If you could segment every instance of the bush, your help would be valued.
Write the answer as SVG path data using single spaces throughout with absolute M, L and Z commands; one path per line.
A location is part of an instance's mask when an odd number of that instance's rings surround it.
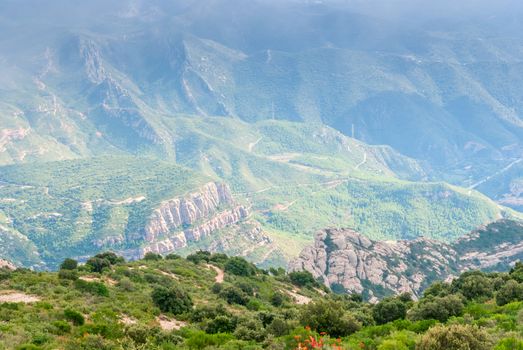
M 493 287 L 492 283 L 490 279 L 482 275 L 473 275 L 464 278 L 461 284 L 460 289 L 461 293 L 469 300 L 481 298 L 488 298 L 492 297 L 493 291 Z
M 227 315 L 219 315 L 212 319 L 207 322 L 204 328 L 206 332 L 210 334 L 223 333 L 231 333 L 235 330 L 237 323 L 237 318 Z
M 238 288 L 233 286 L 229 286 L 224 288 L 223 288 L 219 295 L 230 304 L 233 304 L 246 305 L 249 300 L 248 296 L 241 290 Z
M 120 263 L 124 263 L 125 261 L 126 260 L 122 257 L 117 255 L 113 252 L 104 252 L 94 256 L 97 258 L 108 260 L 111 265 L 114 265 Z
M 76 260 L 68 258 L 66 258 L 62 263 L 60 266 L 60 269 L 63 270 L 74 270 L 78 267 L 78 263 Z
M 176 286 L 169 287 L 157 286 L 152 293 L 152 298 L 154 303 L 159 307 L 161 311 L 166 312 L 172 312 L 175 316 L 191 310 L 193 305 L 192 301 L 189 295 L 184 291 Z
M 72 322 L 74 325 L 79 326 L 83 325 L 85 322 L 84 316 L 80 313 L 74 310 L 69 309 L 65 309 L 67 310 L 64 310 L 64 316 L 67 320 Z
M 501 340 L 500 340 L 494 348 L 494 350 L 523 350 L 523 341 L 513 338 L 506 338 Z
M 194 253 L 187 256 L 186 260 L 193 262 L 194 264 L 198 264 L 203 261 L 205 262 L 209 262 L 209 261 L 211 254 L 210 252 L 200 250 L 200 251 Z
M 90 282 L 79 279 L 77 279 L 74 283 L 75 286 L 78 290 L 92 294 L 106 297 L 109 296 L 109 291 L 106 286 L 102 283 L 98 282 Z
M 451 316 L 460 316 L 463 312 L 464 305 L 459 295 L 449 295 L 444 297 L 431 297 L 422 299 L 413 307 L 409 313 L 409 318 L 414 321 L 434 319 L 445 323 Z
M 300 314 L 300 321 L 303 326 L 308 326 L 318 332 L 325 332 L 330 335 L 336 337 L 340 337 L 349 335 L 355 332 L 361 328 L 361 324 L 356 319 L 353 315 L 345 311 L 343 303 L 339 301 L 329 300 L 319 300 L 305 305 Z
M 399 319 L 405 319 L 407 310 L 405 303 L 397 299 L 386 299 L 376 304 L 373 308 L 373 317 L 377 324 L 383 324 Z
M 273 306 L 278 307 L 282 306 L 285 300 L 285 296 L 281 293 L 280 292 L 276 292 L 272 294 L 270 298 L 270 302 Z
M 62 280 L 70 280 L 74 281 L 78 279 L 78 275 L 77 271 L 74 270 L 62 269 L 58 272 L 58 278 Z
M 315 287 L 319 286 L 318 282 L 314 279 L 313 275 L 308 271 L 295 271 L 288 274 L 289 278 L 294 285 L 301 287 Z
M 516 301 L 523 301 L 523 284 L 519 283 L 514 280 L 509 280 L 499 290 L 496 295 L 496 301 L 497 305 L 502 306 L 511 302 Z
M 106 268 L 107 268 L 111 267 L 111 263 L 109 260 L 102 258 L 97 257 L 93 257 L 89 259 L 88 259 L 85 265 L 87 266 L 90 271 L 100 273 Z
M 144 256 L 144 258 L 143 259 L 147 261 L 156 261 L 163 260 L 163 257 L 159 254 L 158 254 L 151 252 L 147 252 Z
M 63 335 L 70 332 L 71 331 L 71 327 L 67 322 L 59 320 L 60 321 L 54 321 L 52 324 L 53 328 L 52 328 L 51 332 L 57 335 Z
M 167 260 L 176 260 L 181 259 L 181 256 L 176 254 L 171 253 L 171 254 L 166 255 L 165 258 Z
M 244 259 L 240 257 L 231 257 L 226 263 L 224 267 L 224 271 L 234 275 L 241 276 L 251 276 L 255 274 L 255 269 L 252 264 L 248 262 Z
M 446 326 L 438 325 L 428 330 L 422 337 L 418 343 L 416 349 L 420 350 L 488 350 L 491 346 L 491 342 L 486 332 L 475 326 L 455 324 L 454 325 Z
M 265 330 L 260 320 L 253 318 L 243 319 L 239 320 L 238 325 L 235 331 L 234 330 L 234 335 L 237 339 L 249 341 L 255 341 L 260 342 L 264 340 L 266 335 Z

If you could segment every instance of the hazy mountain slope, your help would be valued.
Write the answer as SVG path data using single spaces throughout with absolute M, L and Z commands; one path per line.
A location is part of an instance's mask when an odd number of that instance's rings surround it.
M 522 73 L 520 60 L 523 40 L 506 13 L 493 19 L 480 17 L 432 21 L 422 24 L 402 18 L 384 18 L 357 13 L 358 8 L 331 2 L 313 5 L 306 2 L 286 2 L 257 1 L 241 5 L 226 1 L 174 4 L 163 1 L 151 3 L 125 1 L 104 7 L 96 18 L 80 15 L 97 9 L 98 3 L 78 4 L 69 17 L 54 21 L 49 20 L 60 6 L 17 7 L 11 2 L 4 3 L 0 27 L 10 34 L 0 42 L 0 50 L 4 68 L 2 98 L 5 108 L 3 119 L 21 115 L 14 130 L 31 129 L 22 142 L 12 135 L 6 162 L 23 160 L 22 155 L 37 142 L 46 144 L 44 157 L 98 154 L 119 149 L 134 152 L 152 152 L 172 159 L 171 140 L 157 119 L 157 114 L 233 115 L 249 121 L 272 118 L 325 123 L 368 143 L 389 145 L 409 156 L 427 161 L 434 170 L 434 177 L 460 184 L 471 185 L 521 157 L 523 129 L 519 115 L 522 105 L 517 82 Z M 30 18 L 37 11 L 43 12 L 38 21 L 26 22 L 20 15 Z M 18 30 L 14 23 L 27 24 L 27 29 Z

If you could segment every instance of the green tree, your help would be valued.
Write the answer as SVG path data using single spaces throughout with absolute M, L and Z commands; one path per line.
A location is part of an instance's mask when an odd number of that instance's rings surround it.
M 147 252 L 144 256 L 144 260 L 149 261 L 156 261 L 163 260 L 163 257 L 159 254 L 158 254 L 151 252 Z
M 460 316 L 463 312 L 464 305 L 460 296 L 452 294 L 444 297 L 432 297 L 424 298 L 417 303 L 409 312 L 409 319 L 416 321 L 434 319 L 445 323 L 451 316 Z
M 308 271 L 294 271 L 289 273 L 289 278 L 294 285 L 301 287 L 315 287 L 319 286 L 318 282 L 315 279 L 312 274 Z
M 399 319 L 405 319 L 407 310 L 406 304 L 401 301 L 395 298 L 390 299 L 385 299 L 380 302 L 373 307 L 373 317 L 377 324 L 383 324 Z
M 456 324 L 448 326 L 438 325 L 428 330 L 422 337 L 416 346 L 416 350 L 489 350 L 491 347 L 491 341 L 487 333 L 475 326 Z
M 67 258 L 61 263 L 60 268 L 62 270 L 75 270 L 78 266 L 78 262 L 75 260 L 73 259 Z
M 248 262 L 244 259 L 240 257 L 231 257 L 226 263 L 224 267 L 224 271 L 234 275 L 241 276 L 251 276 L 255 274 L 255 269 L 252 264 Z
M 74 325 L 79 326 L 83 325 L 85 323 L 85 319 L 83 315 L 80 313 L 74 310 L 70 309 L 66 309 L 65 311 L 64 309 L 64 317 L 69 321 L 73 323 Z
M 355 332 L 361 328 L 361 324 L 356 319 L 353 315 L 346 311 L 342 302 L 333 300 L 317 300 L 319 301 L 312 302 L 304 306 L 300 314 L 300 321 L 303 326 L 308 326 L 318 332 L 325 332 L 334 337 L 340 337 L 349 335 Z
M 519 283 L 514 280 L 508 280 L 499 290 L 496 294 L 496 301 L 497 305 L 501 306 L 509 303 L 515 301 L 519 301 L 523 300 L 523 284 Z
M 180 288 L 176 286 L 172 286 L 168 288 L 163 286 L 157 286 L 152 293 L 152 298 L 154 303 L 159 307 L 161 311 L 166 312 L 170 312 L 176 315 L 184 313 L 189 311 L 192 309 L 193 303 L 191 298 L 185 291 Z

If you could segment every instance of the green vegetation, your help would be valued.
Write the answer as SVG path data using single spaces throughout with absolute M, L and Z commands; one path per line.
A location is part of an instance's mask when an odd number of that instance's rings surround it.
M 107 259 L 110 263 L 98 272 L 88 265 L 73 266 L 70 260 L 65 260 L 59 273 L 0 269 L 0 349 L 261 349 L 269 349 L 432 350 L 509 350 L 521 349 L 523 342 L 523 296 L 520 292 L 523 263 L 519 263 L 508 273 L 486 273 L 475 271 L 465 273 L 451 283 L 437 282 L 427 289 L 420 301 L 413 301 L 408 294 L 385 298 L 375 305 L 364 302 L 359 295 L 339 295 L 320 289 L 308 274 L 287 274 L 279 269 L 261 270 L 241 258 L 199 251 L 189 260 L 179 257 L 164 259 L 156 257 L 128 263 L 110 253 L 99 254 L 98 259 Z M 216 269 L 225 271 L 224 281 L 216 282 Z M 22 298 L 17 302 L 2 302 L 15 293 Z M 74 274 L 76 278 L 62 278 L 64 273 Z

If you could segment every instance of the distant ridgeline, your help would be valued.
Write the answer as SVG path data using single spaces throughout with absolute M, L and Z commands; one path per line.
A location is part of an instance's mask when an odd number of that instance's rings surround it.
M 360 294 L 342 295 L 333 293 L 319 282 L 308 272 L 300 271 L 287 273 L 282 269 L 263 270 L 241 258 L 200 251 L 183 258 L 172 253 L 165 257 L 149 252 L 141 261 L 127 262 L 113 253 L 102 253 L 90 258 L 82 266 L 74 259 L 64 259 L 58 272 L 37 272 L 0 266 L 0 349 L 72 350 L 129 349 L 277 349 L 315 349 L 322 348 L 343 349 L 492 350 L 513 350 L 523 348 L 523 338 L 520 331 L 523 312 L 523 264 L 519 263 L 508 273 L 465 272 L 448 283 L 438 281 L 427 287 L 416 302 L 408 292 L 367 303 Z M 505 222 L 487 228 L 500 231 L 511 223 Z M 376 244 L 361 238 L 361 245 Z M 336 235 L 332 234 L 333 244 L 338 245 Z M 471 249 L 474 243 L 468 243 L 464 250 Z

